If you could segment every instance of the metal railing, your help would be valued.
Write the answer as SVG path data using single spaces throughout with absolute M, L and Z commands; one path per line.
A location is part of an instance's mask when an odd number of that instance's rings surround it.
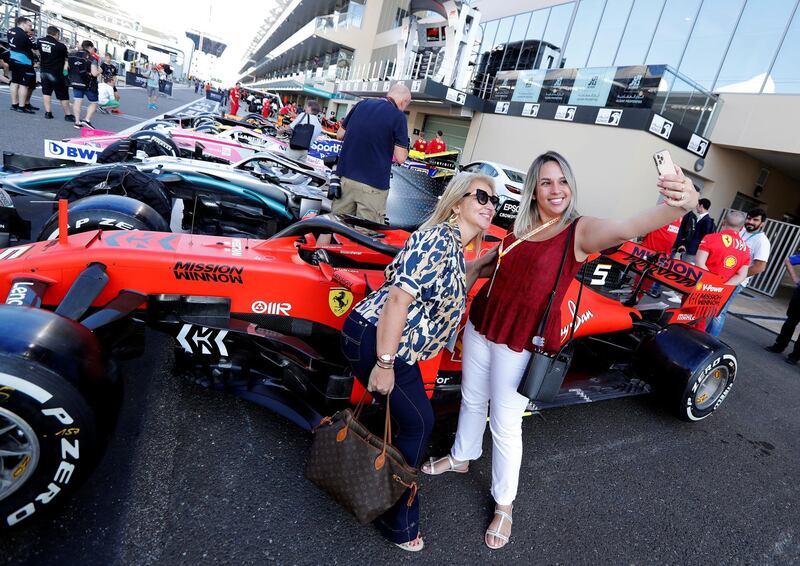
M 755 291 L 769 296 L 774 297 L 786 272 L 786 268 L 782 260 L 795 252 L 800 244 L 800 226 L 798 225 L 772 219 L 768 219 L 764 226 L 763 230 L 771 245 L 770 255 L 765 270 L 751 279 L 748 285 L 747 289 Z M 720 226 L 722 220 L 727 212 L 735 209 L 723 209 L 717 221 L 717 226 Z

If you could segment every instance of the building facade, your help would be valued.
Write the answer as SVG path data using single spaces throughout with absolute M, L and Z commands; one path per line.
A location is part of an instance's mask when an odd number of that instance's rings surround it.
M 601 215 L 625 215 L 657 201 L 652 153 L 667 148 L 705 196 L 712 200 L 712 213 L 726 207 L 764 206 L 772 217 L 796 220 L 800 204 L 800 68 L 795 59 L 800 50 L 800 0 L 477 0 L 468 3 L 401 0 L 293 1 L 251 54 L 251 64 L 242 69 L 243 80 L 266 87 L 290 83 L 296 95 L 317 96 L 308 86 L 328 94 L 328 104 L 341 116 L 355 102 L 344 97 L 380 96 L 394 80 L 425 81 L 408 110 L 409 132 L 444 130 L 448 146 L 463 148 L 462 163 L 489 159 L 524 170 L 536 154 L 551 148 L 561 152 L 573 163 L 581 189 L 580 209 Z M 444 8 L 462 9 L 465 5 L 472 11 L 467 26 L 476 26 L 473 42 L 457 55 L 460 72 L 441 83 L 447 41 L 455 29 Z M 618 92 L 633 85 L 638 88 L 638 103 Z M 428 33 L 415 39 L 408 23 Z M 667 127 L 680 134 L 677 140 L 663 134 Z M 589 97 L 590 90 L 599 84 L 601 95 Z

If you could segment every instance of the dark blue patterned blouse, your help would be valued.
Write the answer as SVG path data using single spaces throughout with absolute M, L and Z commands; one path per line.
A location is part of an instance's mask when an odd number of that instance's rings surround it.
M 402 250 L 385 270 L 385 282 L 381 287 L 357 304 L 354 310 L 373 324 L 377 323 L 391 287 L 396 286 L 415 298 L 409 306 L 407 323 L 402 334 L 397 354 L 399 358 L 410 364 L 433 357 L 449 344 L 455 336 L 466 306 L 466 270 L 460 232 L 455 224 L 443 223 L 432 227 L 412 233 Z

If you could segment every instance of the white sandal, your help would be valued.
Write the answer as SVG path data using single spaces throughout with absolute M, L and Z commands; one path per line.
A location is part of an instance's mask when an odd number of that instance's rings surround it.
M 510 534 L 506 535 L 501 532 L 504 521 L 508 521 L 510 525 L 513 525 L 512 517 L 507 513 L 496 508 L 493 514 L 501 516 L 501 521 L 496 529 L 487 529 L 484 539 L 486 546 L 493 550 L 499 549 L 505 546 L 509 542 Z M 493 545 L 489 543 L 488 539 L 489 535 L 501 541 L 501 544 L 497 545 Z
M 411 552 L 418 552 L 424 549 L 424 541 L 420 533 L 418 536 L 414 540 L 403 543 L 395 543 L 396 546 L 403 550 Z
M 424 464 L 421 468 L 421 470 L 424 474 L 433 476 L 442 474 L 447 472 L 464 473 L 468 473 L 469 462 L 462 462 L 457 465 L 449 453 L 448 455 L 435 460 L 432 456 L 427 463 L 428 468 L 427 472 Z M 436 470 L 436 465 L 443 461 L 446 459 L 448 463 L 448 467 L 438 472 Z M 455 466 L 461 466 L 465 464 L 467 465 L 467 469 L 459 469 Z

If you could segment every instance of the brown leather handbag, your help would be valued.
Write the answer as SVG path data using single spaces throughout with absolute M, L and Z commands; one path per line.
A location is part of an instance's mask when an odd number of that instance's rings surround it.
M 387 510 L 398 501 L 407 488 L 412 490 L 408 503 L 409 508 L 417 493 L 417 470 L 407 464 L 403 456 L 391 443 L 391 422 L 388 396 L 386 411 L 384 435 L 382 439 L 370 433 L 358 420 L 364 397 L 353 412 L 349 409 L 341 411 L 330 417 L 325 417 L 314 430 L 314 437 L 306 467 L 306 476 L 352 514 L 363 524 L 369 523 Z

